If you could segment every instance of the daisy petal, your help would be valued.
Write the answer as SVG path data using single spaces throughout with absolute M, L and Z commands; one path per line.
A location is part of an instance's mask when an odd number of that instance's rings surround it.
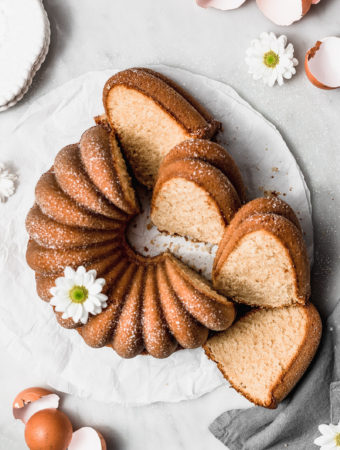
M 332 444 L 334 441 L 334 436 L 320 436 L 314 440 L 315 445 L 323 446 L 326 445 Z

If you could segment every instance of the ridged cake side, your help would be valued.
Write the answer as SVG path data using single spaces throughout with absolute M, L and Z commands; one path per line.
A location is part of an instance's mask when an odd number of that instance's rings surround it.
M 125 239 L 125 230 L 130 220 L 139 210 L 137 199 L 117 141 L 114 134 L 109 128 L 98 125 L 84 132 L 79 144 L 67 146 L 57 154 L 53 168 L 41 176 L 36 188 L 36 203 L 27 215 L 26 225 L 30 238 L 27 248 L 27 262 L 36 273 L 37 294 L 48 303 L 52 296 L 50 291 L 67 266 L 76 269 L 82 265 L 88 270 L 96 270 L 97 276 L 106 279 L 102 292 L 108 296 L 107 307 L 97 315 L 90 315 L 86 324 L 63 318 L 62 313 L 55 311 L 57 321 L 65 328 L 76 328 L 87 344 L 93 347 L 111 346 L 121 357 L 131 358 L 144 352 L 158 358 L 165 358 L 179 348 L 196 348 L 206 341 L 209 331 L 226 329 L 233 322 L 235 315 L 235 306 L 224 297 L 216 293 L 203 278 L 187 267 L 168 252 L 153 258 L 147 258 L 135 253 Z

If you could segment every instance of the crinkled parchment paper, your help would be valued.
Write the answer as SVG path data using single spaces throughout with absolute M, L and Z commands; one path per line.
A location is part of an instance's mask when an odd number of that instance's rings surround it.
M 24 224 L 26 215 L 34 200 L 34 187 L 41 173 L 49 169 L 57 152 L 65 145 L 78 141 L 82 132 L 93 123 L 92 117 L 102 112 L 101 94 L 104 83 L 115 70 L 88 73 L 69 82 L 37 100 L 8 135 L 1 138 L 1 160 L 11 164 L 20 177 L 16 194 L 0 207 L 0 347 L 5 348 L 23 363 L 33 360 L 38 371 L 52 387 L 66 392 L 107 402 L 113 401 L 128 404 L 144 404 L 159 401 L 176 401 L 198 397 L 225 382 L 214 364 L 206 358 L 201 349 L 179 351 L 163 361 L 147 356 L 139 356 L 131 360 L 120 359 L 110 348 L 92 349 L 86 345 L 76 331 L 65 330 L 58 325 L 48 304 L 40 301 L 35 291 L 34 275 L 25 262 L 27 236 Z M 240 97 L 231 87 L 216 81 L 178 69 L 162 66 L 154 67 L 179 82 L 204 104 L 223 125 L 223 131 L 217 139 L 228 148 L 241 170 L 251 198 L 275 191 L 296 210 L 305 231 L 309 252 L 312 256 L 312 224 L 309 192 L 295 160 L 277 129 Z M 138 250 L 147 255 L 157 254 L 167 247 L 209 277 L 215 251 L 214 247 L 190 242 L 178 237 L 170 238 L 160 234 L 149 223 L 147 194 L 141 192 L 145 211 L 130 228 L 129 238 Z

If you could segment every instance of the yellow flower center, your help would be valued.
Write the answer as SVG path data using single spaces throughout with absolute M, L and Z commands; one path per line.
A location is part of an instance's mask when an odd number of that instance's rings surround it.
M 270 68 L 274 68 L 279 62 L 280 59 L 278 54 L 276 53 L 272 50 L 266 52 L 263 57 L 263 61 L 266 66 Z
M 335 437 L 335 443 L 337 447 L 340 447 L 340 433 L 337 433 Z
M 88 297 L 88 290 L 83 286 L 74 286 L 69 292 L 69 296 L 72 302 L 77 303 L 81 303 L 85 302 Z

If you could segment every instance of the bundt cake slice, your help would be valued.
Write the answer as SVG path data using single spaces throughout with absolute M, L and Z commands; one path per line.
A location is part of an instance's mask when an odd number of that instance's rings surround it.
M 218 244 L 222 238 L 225 228 L 241 205 L 240 197 L 245 199 L 245 188 L 239 171 L 235 163 L 225 150 L 217 144 L 202 140 L 191 139 L 183 142 L 170 151 L 161 164 L 151 203 L 151 219 L 158 229 L 173 234 L 190 237 L 201 241 Z M 230 181 L 232 179 L 235 184 Z
M 230 225 L 226 230 L 215 259 L 213 270 L 213 280 L 215 288 L 237 302 L 244 303 L 251 306 L 268 307 L 277 307 L 290 305 L 298 303 L 305 304 L 310 296 L 310 270 L 305 243 L 295 215 L 291 209 L 283 201 L 262 199 L 251 202 L 239 210 Z
M 30 236 L 26 256 L 28 264 L 36 273 L 36 286 L 39 297 L 52 304 L 58 323 L 65 328 L 76 328 L 87 344 L 93 347 L 111 346 L 120 356 L 127 358 L 146 353 L 158 358 L 167 357 L 179 347 L 196 348 L 206 341 L 210 330 L 223 330 L 230 326 L 235 317 L 234 305 L 216 292 L 197 274 L 168 253 L 151 258 L 144 257 L 136 253 L 126 241 L 125 232 L 129 222 L 138 211 L 137 199 L 127 170 L 114 134 L 109 127 L 98 125 L 84 132 L 79 144 L 67 146 L 57 154 L 53 168 L 41 177 L 36 188 L 36 203 L 27 215 L 26 227 Z M 81 306 L 91 296 L 93 303 Z M 61 285 L 64 290 L 60 298 L 57 293 Z
M 322 326 L 320 317 L 315 307 L 310 303 L 308 306 L 297 305 L 281 308 L 253 310 L 244 316 L 228 329 L 211 337 L 204 346 L 205 351 L 209 358 L 216 362 L 219 369 L 235 389 L 255 404 L 269 408 L 276 408 L 278 403 L 284 399 L 300 379 L 311 362 L 318 347 L 321 336 Z
M 103 93 L 103 102 L 107 118 L 112 128 L 117 132 L 120 143 L 137 179 L 148 188 L 152 188 L 154 184 L 160 164 L 163 158 L 175 145 L 184 140 L 193 137 L 208 139 L 214 136 L 220 125 L 210 115 L 203 107 L 181 88 L 161 74 L 148 69 L 137 68 L 123 71 L 118 73 L 109 79 L 105 85 Z

